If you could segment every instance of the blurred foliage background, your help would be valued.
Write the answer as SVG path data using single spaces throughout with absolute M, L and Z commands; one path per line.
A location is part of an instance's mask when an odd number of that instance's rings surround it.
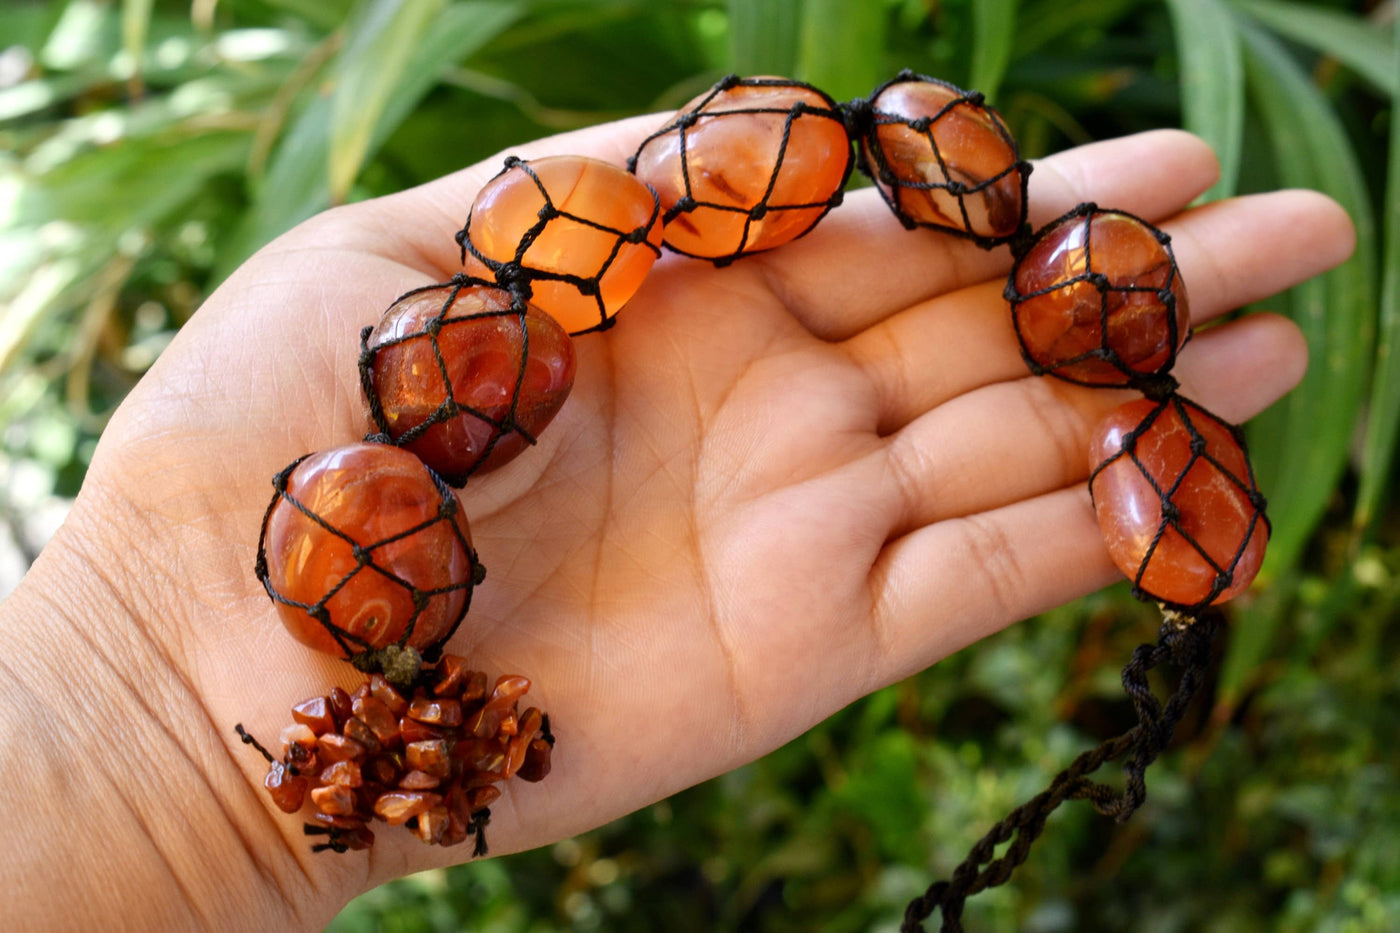
M 1013 884 L 972 900 L 970 930 L 1400 931 L 1400 636 L 1400 514 L 1390 497 L 1399 400 L 1400 152 L 1393 103 L 1400 87 L 1395 3 L 1259 0 L 36 0 L 7 0 L 0 10 L 0 475 L 6 476 L 0 518 L 23 557 L 34 552 L 33 513 L 75 492 L 105 418 L 210 290 L 257 247 L 322 208 L 411 186 L 542 134 L 680 104 L 726 72 L 793 74 L 846 100 L 906 66 L 988 92 L 1030 156 L 1151 127 L 1187 126 L 1215 145 L 1225 171 L 1211 198 L 1290 185 L 1322 189 L 1348 208 L 1360 234 L 1353 260 L 1269 304 L 1297 319 L 1312 345 L 1312 368 L 1300 389 L 1249 427 L 1257 465 L 1276 525 L 1262 589 L 1237 607 L 1208 690 L 1150 781 L 1149 805 L 1125 828 L 1071 805 L 1058 815 Z M 1133 723 L 1116 670 L 1157 623 L 1119 587 L 1014 628 L 850 708 L 766 759 L 586 835 L 543 850 L 401 880 L 352 902 L 332 930 L 893 930 L 907 900 L 950 870 L 988 825 L 1041 788 L 1079 750 Z

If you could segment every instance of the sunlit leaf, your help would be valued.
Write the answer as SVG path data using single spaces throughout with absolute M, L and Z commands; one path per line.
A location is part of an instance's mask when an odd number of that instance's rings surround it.
M 1230 197 L 1235 191 L 1239 168 L 1245 111 L 1245 78 L 1239 37 L 1233 17 L 1220 0 L 1169 0 L 1180 62 L 1183 126 L 1209 143 L 1219 159 L 1221 170 L 1220 180 L 1203 196 L 1207 200 Z
M 350 25 L 347 42 L 340 54 L 329 131 L 329 189 L 333 202 L 343 202 L 370 151 L 372 136 L 390 100 L 423 41 L 444 9 L 444 0 L 367 0 Z
M 1241 8 L 1264 24 L 1291 40 L 1333 57 L 1391 95 L 1400 93 L 1400 76 L 1393 67 L 1393 51 L 1396 41 L 1391 31 L 1353 14 L 1314 5 L 1278 0 L 1234 0 Z
M 130 61 L 134 73 L 139 75 L 141 71 L 152 12 L 153 0 L 123 0 L 121 21 L 123 50 Z

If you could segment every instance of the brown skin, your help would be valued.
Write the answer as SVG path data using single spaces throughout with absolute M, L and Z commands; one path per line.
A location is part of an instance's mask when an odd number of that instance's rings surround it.
M 861 191 L 804 240 L 724 270 L 672 256 L 660 262 L 613 331 L 581 337 L 574 395 L 534 452 L 468 485 L 464 498 L 488 577 L 451 649 L 492 673 L 521 672 L 536 683 L 528 699 L 550 711 L 560 739 L 553 773 L 542 784 L 512 786 L 494 810 L 491 840 L 497 854 L 540 845 L 583 831 L 762 755 L 858 697 L 920 669 L 1002 627 L 1114 580 L 1085 491 L 1087 440 L 1097 418 L 1126 397 L 1026 376 L 999 292 L 1009 259 L 926 231 L 904 232 L 871 191 Z M 372 853 L 312 857 L 299 820 L 276 811 L 261 788 L 263 762 L 233 734 L 237 721 L 271 742 L 295 703 L 357 675 L 288 638 L 251 570 L 271 475 L 300 454 L 356 440 L 368 430 L 356 378 L 357 332 L 402 290 L 451 275 L 458 263 L 452 235 L 499 158 L 420 188 L 320 215 L 257 254 L 211 297 L 112 419 L 70 518 L 0 615 L 0 780 L 7 815 L 0 858 L 14 928 L 319 928 L 355 894 L 404 873 L 467 858 L 469 848 L 433 849 L 386 827 Z M 1215 179 L 1215 161 L 1199 140 L 1167 131 L 1077 149 L 1042 162 L 1031 183 L 1037 225 L 1088 198 L 1162 222 L 1173 235 L 1198 323 L 1278 291 L 1345 258 L 1353 237 L 1344 213 L 1315 193 L 1279 192 L 1177 214 Z M 1274 401 L 1300 377 L 1306 353 L 1295 327 L 1261 314 L 1197 336 L 1177 366 L 1190 395 L 1229 419 L 1244 419 Z M 523 157 L 574 152 L 619 162 L 660 119 L 647 117 L 520 147 Z

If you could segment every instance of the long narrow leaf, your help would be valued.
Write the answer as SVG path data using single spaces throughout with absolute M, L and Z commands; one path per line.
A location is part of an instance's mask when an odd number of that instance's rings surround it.
M 253 205 L 223 249 L 215 266 L 215 278 L 220 280 L 262 245 L 333 203 L 327 164 L 335 158 L 332 139 L 332 99 L 314 95 L 294 120 L 275 151 Z M 399 72 L 398 83 L 385 95 L 372 123 L 363 158 L 369 158 L 419 102 L 445 69 L 473 54 L 517 19 L 526 5 L 522 3 L 484 0 L 452 4 L 441 13 L 415 52 L 411 63 Z
M 152 14 L 153 0 L 123 0 L 122 11 L 122 33 L 123 49 L 131 61 L 133 70 L 133 80 L 139 83 L 143 65 L 144 52 Z
M 1250 426 L 1256 450 L 1274 460 L 1258 464 L 1262 487 L 1270 499 L 1273 530 L 1264 576 L 1292 582 L 1291 570 L 1334 493 L 1346 461 L 1367 380 L 1374 326 L 1375 239 L 1370 204 L 1358 163 L 1341 122 L 1324 95 L 1276 39 L 1253 23 L 1240 19 L 1250 91 L 1259 108 L 1281 181 L 1286 185 L 1317 189 L 1334 197 L 1350 214 L 1358 232 L 1354 257 L 1337 269 L 1291 290 L 1286 306 L 1307 337 L 1312 357 L 1302 384 L 1280 404 Z M 1273 644 L 1273 634 L 1280 620 L 1276 597 L 1255 608 L 1236 630 L 1221 678 L 1222 702 L 1231 703 Z
M 350 26 L 347 43 L 339 58 L 339 71 L 332 103 L 329 137 L 329 188 L 333 202 L 343 202 L 369 153 L 372 136 L 401 79 L 433 25 L 443 11 L 443 0 L 367 0 Z
M 1355 15 L 1321 7 L 1277 0 L 1235 0 L 1243 10 L 1285 37 L 1336 59 L 1375 85 L 1393 96 L 1400 92 L 1400 76 L 1392 67 L 1394 38 L 1390 32 Z
M 793 74 L 797 64 L 802 0 L 729 0 L 731 67 L 737 73 L 746 75 L 769 74 L 784 76 Z
M 1271 138 L 1282 181 L 1287 185 L 1321 190 L 1334 198 L 1350 213 L 1357 230 L 1357 248 L 1345 265 L 1294 290 L 1294 315 L 1309 340 L 1312 361 L 1303 382 L 1287 399 L 1288 423 L 1282 463 L 1278 465 L 1279 489 L 1272 491 L 1274 527 L 1267 568 L 1276 575 L 1292 567 L 1333 492 L 1345 463 L 1368 378 L 1374 332 L 1375 233 L 1370 203 L 1358 161 L 1339 118 L 1317 86 L 1272 36 L 1252 24 L 1242 23 L 1250 85 Z
M 1228 197 L 1235 193 L 1240 163 L 1245 111 L 1245 77 L 1239 35 L 1232 15 L 1219 0 L 1167 0 L 1173 21 L 1181 73 L 1180 78 L 1184 127 L 1205 140 L 1214 149 L 1221 166 L 1220 179 L 1204 196 L 1207 201 Z
M 886 12 L 883 4 L 870 2 L 851 3 L 846 0 L 806 0 L 803 12 L 799 56 L 794 75 L 819 87 L 839 100 L 865 95 L 886 77 L 884 60 Z
M 1361 471 L 1361 482 L 1355 518 L 1357 527 L 1365 530 L 1375 520 L 1391 482 L 1391 472 L 1400 420 L 1400 324 L 1400 123 L 1392 104 L 1389 162 L 1384 222 L 1385 228 L 1383 279 L 1375 379 L 1371 388 L 1367 429 Z M 1400 19 L 1396 20 L 1396 40 L 1392 47 L 1391 73 L 1400 87 Z
M 1007 67 L 1016 33 L 1018 0 L 979 0 L 972 5 L 973 21 L 973 44 L 969 80 L 970 87 L 981 91 L 994 102 Z

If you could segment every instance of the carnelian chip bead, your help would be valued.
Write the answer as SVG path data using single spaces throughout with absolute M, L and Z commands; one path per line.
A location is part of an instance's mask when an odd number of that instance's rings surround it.
M 1022 230 L 1027 214 L 1026 184 L 1031 165 L 1020 160 L 1017 145 L 997 112 L 986 104 L 981 93 L 964 91 L 943 81 L 906 71 L 871 94 L 869 120 L 860 144 L 862 172 L 870 176 L 893 212 L 907 227 L 923 226 L 969 238 L 988 248 L 1008 241 Z
M 777 247 L 808 232 L 840 199 L 852 165 L 852 149 L 841 113 L 831 98 L 811 85 L 776 77 L 739 78 L 731 75 L 683 107 L 675 117 L 646 139 L 627 167 L 658 192 L 665 215 L 665 244 L 677 252 L 723 264 L 746 254 Z
M 1005 291 L 1024 358 L 1033 371 L 1092 386 L 1127 386 L 1142 378 L 1167 373 L 1191 331 L 1187 293 L 1166 234 L 1131 214 L 1084 204 L 1043 228 L 1013 269 Z
M 569 333 L 577 334 L 605 327 L 638 290 L 659 254 L 663 231 L 658 196 L 648 186 L 617 166 L 582 156 L 555 156 L 527 162 L 511 156 L 504 170 L 481 189 L 458 236 L 466 272 L 478 275 L 483 268 L 499 273 L 510 263 L 507 280 L 519 272 L 529 284 L 532 304 L 549 314 Z
M 448 637 L 467 611 L 472 588 L 482 573 L 473 550 L 465 515 L 454 493 L 409 452 L 388 445 L 359 443 L 306 456 L 274 478 L 276 494 L 265 518 L 256 568 L 287 629 L 297 640 L 317 650 L 342 658 L 405 641 L 408 646 L 427 651 Z
M 1098 424 L 1092 439 L 1090 493 L 1109 555 L 1141 594 L 1164 603 L 1194 611 L 1226 600 L 1245 590 L 1260 569 L 1270 528 L 1239 430 L 1177 394 L 1158 402 L 1142 399 L 1118 407 Z
M 276 805 L 285 812 L 294 813 L 302 808 L 309 786 L 309 781 L 305 778 L 292 773 L 284 763 L 272 760 L 267 774 L 264 779 L 264 785 Z
M 565 330 L 550 316 L 507 291 L 465 279 L 418 289 L 401 296 L 385 313 L 377 325 L 362 332 L 361 380 L 370 415 L 384 439 L 412 451 L 451 485 L 462 486 L 470 475 L 500 467 L 533 443 L 562 407 L 573 385 L 576 368 L 575 350 Z

